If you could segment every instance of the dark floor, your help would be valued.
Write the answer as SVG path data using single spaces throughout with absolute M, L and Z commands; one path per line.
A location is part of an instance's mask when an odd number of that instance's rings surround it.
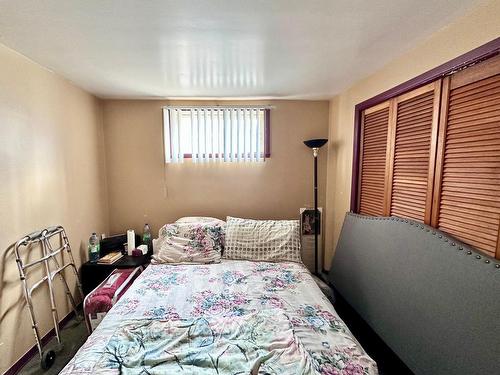
M 50 369 L 46 370 L 41 369 L 40 364 L 40 358 L 38 353 L 22 368 L 19 374 L 26 374 L 35 375 L 33 374 L 47 375 L 58 374 L 75 354 L 87 338 L 87 329 L 83 320 L 79 321 L 72 319 L 61 331 L 61 335 L 62 347 L 59 348 L 55 336 L 44 347 L 44 351 L 53 349 L 56 353 L 56 357 L 55 362 Z

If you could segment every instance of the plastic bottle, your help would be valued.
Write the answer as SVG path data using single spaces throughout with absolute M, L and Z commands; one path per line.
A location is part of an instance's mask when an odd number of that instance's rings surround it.
M 148 254 L 150 255 L 152 252 L 152 244 L 151 240 L 152 240 L 151 230 L 149 224 L 146 223 L 144 226 L 142 238 L 142 243 L 148 246 Z
M 89 253 L 89 261 L 93 263 L 97 262 L 100 256 L 100 246 L 99 239 L 96 233 L 95 232 L 90 236 L 89 241 L 88 249 Z

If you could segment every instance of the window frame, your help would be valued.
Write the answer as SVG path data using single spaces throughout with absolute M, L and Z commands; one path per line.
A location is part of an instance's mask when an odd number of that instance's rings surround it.
M 267 106 L 262 106 L 264 111 L 264 148 L 263 153 L 264 159 L 271 158 L 271 132 L 270 127 L 271 107 Z M 237 108 L 254 107 L 252 106 L 245 105 L 237 106 L 239 105 L 223 106 L 202 106 L 204 105 L 196 106 L 190 105 L 185 108 L 218 108 L 222 109 L 227 108 Z M 173 157 L 172 150 L 173 149 L 172 142 L 172 128 L 169 127 L 170 156 Z M 162 122 L 163 136 L 163 140 L 164 146 L 166 141 L 165 138 L 165 121 L 164 117 Z M 192 159 L 192 153 L 184 153 L 183 155 L 184 159 Z M 169 105 L 162 107 L 162 109 L 170 110 Z M 213 154 L 209 154 L 209 158 L 213 158 Z M 166 151 L 164 148 L 164 157 L 166 157 Z M 214 156 L 219 158 L 219 153 Z M 162 118 L 165 112 L 162 110 Z M 254 106 L 259 108 L 259 105 Z

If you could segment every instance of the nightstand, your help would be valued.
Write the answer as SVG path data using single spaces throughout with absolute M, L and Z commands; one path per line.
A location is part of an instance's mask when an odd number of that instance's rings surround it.
M 112 264 L 103 264 L 87 262 L 82 265 L 80 273 L 81 277 L 82 288 L 85 296 L 88 294 L 110 275 L 113 270 L 117 268 L 134 268 L 140 266 L 144 268 L 148 265 L 151 259 L 149 255 L 137 256 L 130 256 L 126 255 Z

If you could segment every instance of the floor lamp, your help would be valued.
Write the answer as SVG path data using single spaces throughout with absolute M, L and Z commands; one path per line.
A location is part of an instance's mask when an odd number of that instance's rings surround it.
M 305 145 L 313 150 L 314 164 L 314 220 L 314 245 L 315 261 L 315 265 L 314 274 L 318 276 L 318 241 L 319 223 L 318 200 L 317 170 L 317 159 L 320 148 L 327 143 L 328 139 L 313 139 L 304 141 Z

